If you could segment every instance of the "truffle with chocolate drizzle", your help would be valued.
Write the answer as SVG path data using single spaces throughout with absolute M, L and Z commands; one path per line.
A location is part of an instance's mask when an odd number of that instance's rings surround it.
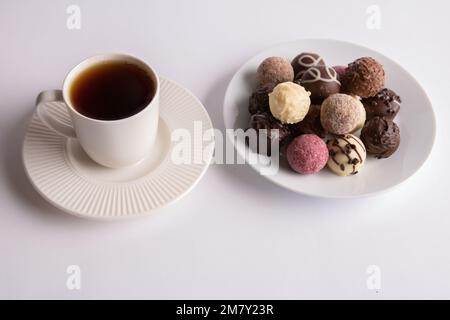
M 337 72 L 333 68 L 325 66 L 313 66 L 306 70 L 300 80 L 296 80 L 297 83 L 303 86 L 306 90 L 311 92 L 311 99 L 313 103 L 320 104 L 329 96 L 340 92 L 341 84 L 338 78 Z
M 321 56 L 315 53 L 309 53 L 303 52 L 305 53 L 301 53 L 294 58 L 291 63 L 292 66 L 294 71 L 294 79 L 299 80 L 300 80 L 303 75 L 305 71 L 312 67 L 317 66 L 326 66 L 325 62 Z
M 326 142 L 329 152 L 329 158 L 327 164 L 328 168 L 334 173 L 340 176 L 345 176 L 357 174 L 365 162 L 366 156 L 366 148 L 359 138 L 351 134 L 344 134 L 336 137 Z

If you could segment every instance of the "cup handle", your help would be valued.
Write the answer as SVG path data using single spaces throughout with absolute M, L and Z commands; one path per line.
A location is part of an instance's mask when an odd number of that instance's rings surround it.
M 48 128 L 59 134 L 68 138 L 76 138 L 76 134 L 73 126 L 67 125 L 59 121 L 47 111 L 46 103 L 51 102 L 61 102 L 65 104 L 63 99 L 62 90 L 47 90 L 49 91 L 44 91 L 39 94 L 36 100 L 36 111 L 39 118 Z

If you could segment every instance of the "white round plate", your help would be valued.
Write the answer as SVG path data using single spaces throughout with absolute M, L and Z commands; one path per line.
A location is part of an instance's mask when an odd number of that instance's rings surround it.
M 160 116 L 157 140 L 149 157 L 137 164 L 126 168 L 112 169 L 101 166 L 90 159 L 81 148 L 77 140 L 64 138 L 50 130 L 34 114 L 25 137 L 23 148 L 23 159 L 26 172 L 37 191 L 52 204 L 66 212 L 82 217 L 108 220 L 120 218 L 141 216 L 153 209 L 162 207 L 180 198 L 191 190 L 204 174 L 212 157 L 214 143 L 203 142 L 195 146 L 202 148 L 204 157 L 198 161 L 198 156 L 194 159 L 195 149 L 191 151 L 192 164 L 175 164 L 171 159 L 171 153 L 176 143 L 171 142 L 171 133 L 176 129 L 185 129 L 194 137 L 194 129 L 202 133 L 213 128 L 207 112 L 199 100 L 184 88 L 169 80 L 161 79 Z M 47 107 L 63 121 L 70 122 L 65 106 L 59 103 L 52 103 Z
M 384 65 L 386 76 L 386 87 L 390 88 L 402 97 L 401 110 L 394 121 L 400 126 L 401 138 L 400 147 L 394 155 L 387 159 L 379 160 L 369 156 L 367 162 L 357 175 L 346 177 L 340 177 L 332 173 L 326 168 L 315 175 L 300 175 L 291 170 L 284 159 L 280 159 L 280 168 L 276 174 L 264 175 L 267 179 L 281 186 L 298 193 L 313 196 L 329 198 L 347 198 L 372 194 L 383 191 L 399 184 L 414 174 L 426 160 L 430 153 L 434 142 L 436 129 L 434 113 L 430 102 L 425 92 L 415 79 L 410 74 L 394 61 L 375 51 L 361 46 L 346 42 L 322 39 L 298 40 L 297 41 L 278 45 L 263 51 L 252 58 L 243 65 L 232 78 L 225 95 L 223 114 L 226 128 L 243 129 L 247 128 L 249 119 L 248 106 L 248 99 L 255 87 L 255 75 L 258 65 L 266 58 L 272 56 L 280 56 L 285 57 L 290 61 L 300 52 L 318 52 L 330 66 L 339 65 L 345 65 L 360 57 L 369 56 L 374 58 Z M 227 137 L 233 140 L 238 153 L 242 158 L 247 151 L 253 157 L 257 156 L 240 140 L 236 141 L 229 131 Z M 260 172 L 262 165 L 248 163 L 256 170 Z

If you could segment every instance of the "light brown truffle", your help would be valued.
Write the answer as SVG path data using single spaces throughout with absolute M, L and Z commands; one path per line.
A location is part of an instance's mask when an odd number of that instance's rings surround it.
M 361 102 L 357 99 L 351 96 L 344 94 L 334 94 L 325 99 L 323 103 L 322 102 L 320 119 L 323 127 L 328 132 L 339 135 L 346 134 L 358 130 L 364 122 L 365 116 L 365 111 Z
M 278 84 L 284 82 L 293 81 L 294 75 L 293 67 L 287 59 L 280 57 L 269 57 L 264 60 L 259 66 L 257 70 L 256 76 L 257 86 L 260 87 L 264 86 L 269 83 Z

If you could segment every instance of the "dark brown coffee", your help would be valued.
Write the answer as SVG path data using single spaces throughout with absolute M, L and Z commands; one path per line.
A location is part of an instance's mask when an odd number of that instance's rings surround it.
M 96 64 L 84 70 L 74 79 L 69 90 L 69 97 L 75 109 L 80 113 L 88 117 L 101 120 L 116 120 L 129 117 L 139 112 L 147 106 L 155 95 L 156 90 L 156 86 L 155 82 L 147 72 L 135 64 L 118 61 L 111 61 Z

